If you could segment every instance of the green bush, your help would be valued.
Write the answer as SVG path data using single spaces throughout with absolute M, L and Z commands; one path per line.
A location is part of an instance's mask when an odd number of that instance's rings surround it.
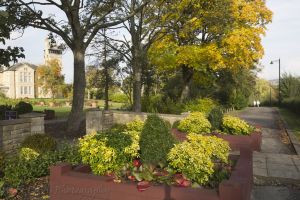
M 17 187 L 21 185 L 21 184 L 25 184 L 35 179 L 36 178 L 44 176 L 49 175 L 49 167 L 52 165 L 56 164 L 59 160 L 59 158 L 56 153 L 52 152 L 53 153 L 49 153 L 43 154 L 35 158 L 29 159 L 27 160 L 22 158 L 16 157 L 9 159 L 6 164 L 4 171 L 5 177 L 4 175 L 4 179 L 10 186 L 14 187 Z
M 208 115 L 214 107 L 215 107 L 219 104 L 217 102 L 210 98 L 201 98 L 203 99 L 198 99 L 190 102 L 185 105 L 184 111 L 189 112 L 201 112 L 205 114 L 206 115 Z
M 111 95 L 110 95 L 109 99 L 111 100 L 109 101 L 120 103 L 128 103 L 128 98 L 125 94 L 121 93 L 115 93 Z
M 31 104 L 30 103 L 26 103 L 26 102 L 21 101 L 17 104 L 16 104 L 14 109 L 18 112 L 19 116 L 20 114 L 24 114 L 29 113 L 33 111 L 33 108 Z
M 199 112 L 196 112 L 192 113 L 187 117 L 185 119 L 181 120 L 177 129 L 183 132 L 190 133 L 194 133 L 201 134 L 210 133 L 211 129 L 211 125 L 209 121 L 208 121 L 203 113 Z
M 178 120 L 174 122 L 172 126 L 173 129 L 178 129 L 179 123 L 180 125 L 180 120 Z
M 21 148 L 19 154 L 20 159 L 26 160 L 26 161 L 34 159 L 36 159 L 40 154 L 34 150 L 29 148 Z
M 96 133 L 88 135 L 81 139 L 80 140 L 79 145 L 83 163 L 90 165 L 91 169 L 95 174 L 102 175 L 106 173 L 116 172 L 123 168 L 126 164 L 131 163 L 133 159 L 139 156 L 138 151 L 139 151 L 139 147 L 138 143 L 139 139 L 139 132 L 135 131 L 115 132 L 111 132 L 103 132 L 96 134 Z
M 208 116 L 208 120 L 209 120 L 212 126 L 212 129 L 215 130 L 220 130 L 221 128 L 223 118 L 224 114 L 223 116 L 223 109 L 222 111 L 221 107 L 216 107 L 212 109 Z
M 283 107 L 291 111 L 292 112 L 293 112 L 300 115 L 300 97 L 294 97 L 290 98 L 287 98 L 283 99 L 281 106 L 282 104 L 282 108 Z
M 189 134 L 187 137 L 187 141 L 176 145 L 171 150 L 168 156 L 169 165 L 178 173 L 183 173 L 188 179 L 201 185 L 207 184 L 210 178 L 214 173 L 215 161 L 226 163 L 228 162 L 228 157 L 230 149 L 228 143 L 223 140 L 216 137 L 204 136 L 196 134 Z
M 59 148 L 56 152 L 56 153 L 58 156 L 60 161 L 62 161 L 70 163 L 70 164 L 75 165 L 82 163 L 82 158 L 80 154 L 79 144 L 76 140 L 76 142 L 73 141 L 72 143 L 65 142 L 61 142 L 60 146 L 59 144 Z
M 135 120 L 130 122 L 126 124 L 126 130 L 129 131 L 135 131 L 140 132 L 142 131 L 144 126 L 144 122 L 139 119 L 135 119 Z
M 29 148 L 41 154 L 49 151 L 54 151 L 56 148 L 56 142 L 54 138 L 48 135 L 44 134 L 37 134 L 26 137 L 25 140 L 21 143 L 21 147 L 25 148 Z
M 58 150 L 37 155 L 38 153 L 28 148 L 20 152 L 18 156 L 12 157 L 6 161 L 5 167 L 3 171 L 5 176 L 4 175 L 4 180 L 12 187 L 17 187 L 21 185 L 21 184 L 25 184 L 37 178 L 49 175 L 49 170 L 50 166 L 54 165 L 60 162 L 67 162 L 73 164 L 77 164 L 81 163 L 81 158 L 78 150 L 78 146 L 65 143 L 60 146 L 62 147 Z
M 2 171 L 5 165 L 5 163 L 6 155 L 4 151 L 0 150 L 0 171 Z
M 144 127 L 141 133 L 140 141 L 140 145 L 141 159 L 143 163 L 148 164 L 153 164 L 155 165 L 159 163 L 165 163 L 166 161 L 167 155 L 173 146 L 175 142 L 175 140 L 165 122 L 165 121 L 160 118 L 156 115 L 149 115 L 145 123 Z
M 249 135 L 253 129 L 252 127 L 243 120 L 239 119 L 241 118 L 230 116 L 231 115 L 226 115 L 223 117 L 222 130 L 223 132 L 234 135 Z
M 142 112 L 155 113 L 174 114 L 178 114 L 182 113 L 183 109 L 183 104 L 174 101 L 169 98 L 166 98 L 160 95 L 155 95 L 157 96 L 145 97 L 142 100 Z

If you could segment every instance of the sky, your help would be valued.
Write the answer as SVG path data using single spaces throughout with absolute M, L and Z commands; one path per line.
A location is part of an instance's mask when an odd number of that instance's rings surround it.
M 267 33 L 262 42 L 265 49 L 265 55 L 261 61 L 261 63 L 264 68 L 258 75 L 262 78 L 269 80 L 278 79 L 278 62 L 271 66 L 270 63 L 273 60 L 281 59 L 282 72 L 285 72 L 300 76 L 300 0 L 267 0 L 267 5 L 273 12 L 273 22 L 268 27 Z M 19 62 L 29 62 L 38 65 L 43 63 L 44 41 L 48 33 L 45 31 L 31 28 L 27 28 L 22 35 L 19 33 L 14 33 L 12 36 L 13 40 L 8 41 L 7 44 L 13 46 L 20 46 L 24 48 L 26 58 Z M 65 76 L 66 82 L 71 83 L 73 80 L 73 58 L 71 50 L 67 50 L 63 56 L 63 73 Z
M 268 30 L 266 35 L 263 39 L 263 45 L 265 49 L 265 55 L 261 62 L 264 67 L 262 71 L 259 76 L 268 80 L 277 79 L 279 75 L 278 68 L 278 61 L 272 65 L 270 65 L 270 61 L 281 59 L 282 72 L 286 72 L 295 75 L 300 76 L 300 0 L 267 0 L 267 5 L 273 12 L 273 20 L 272 24 L 268 25 Z

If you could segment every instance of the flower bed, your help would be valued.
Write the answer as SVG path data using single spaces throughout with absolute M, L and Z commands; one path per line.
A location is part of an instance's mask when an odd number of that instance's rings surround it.
M 252 151 L 248 148 L 241 148 L 241 152 L 235 167 L 229 179 L 230 180 L 223 180 L 217 189 L 187 188 L 175 186 L 159 185 L 149 187 L 143 193 L 136 189 L 137 185 L 131 182 L 114 183 L 110 177 L 100 176 L 94 175 L 90 172 L 90 168 L 85 166 L 73 167 L 69 164 L 64 163 L 51 167 L 50 176 L 50 196 L 52 200 L 73 199 L 71 200 L 91 199 L 123 200 L 142 199 L 153 199 L 162 200 L 166 199 L 183 200 L 187 199 L 192 200 L 246 200 L 250 199 L 253 179 L 252 164 Z
M 261 132 L 255 132 L 257 131 L 253 132 L 249 135 L 228 135 L 216 133 L 208 134 L 209 135 L 213 135 L 223 139 L 228 142 L 232 151 L 237 151 L 246 146 L 250 146 L 248 147 L 253 151 L 260 151 L 261 149 L 262 137 Z M 172 129 L 172 131 L 176 138 L 181 141 L 186 140 L 186 138 L 187 134 L 179 131 L 176 129 Z

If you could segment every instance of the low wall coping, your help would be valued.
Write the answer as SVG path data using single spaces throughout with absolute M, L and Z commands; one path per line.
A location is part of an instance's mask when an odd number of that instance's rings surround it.
M 14 125 L 26 123 L 31 123 L 30 119 L 28 118 L 20 118 L 22 119 L 7 120 L 0 120 L 0 126 L 5 126 Z
M 32 112 L 30 113 L 28 113 L 24 114 L 18 116 L 21 118 L 34 118 L 43 117 L 46 115 L 44 113 Z
M 120 114 L 128 114 L 139 115 L 143 115 L 148 116 L 146 115 L 156 114 L 160 116 L 178 117 L 185 117 L 190 113 L 183 113 L 180 115 L 170 114 L 154 113 L 138 112 L 126 111 L 110 110 L 110 112 Z M 95 112 L 104 111 L 98 108 L 91 108 L 93 109 L 88 109 L 87 112 Z

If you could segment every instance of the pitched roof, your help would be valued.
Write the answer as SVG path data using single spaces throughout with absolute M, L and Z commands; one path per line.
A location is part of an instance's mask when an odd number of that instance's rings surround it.
M 25 65 L 33 69 L 34 70 L 38 69 L 37 68 L 37 66 L 29 63 L 23 62 L 25 63 L 19 63 L 15 64 L 4 71 L 12 71 L 16 70 L 20 67 L 24 66 Z

